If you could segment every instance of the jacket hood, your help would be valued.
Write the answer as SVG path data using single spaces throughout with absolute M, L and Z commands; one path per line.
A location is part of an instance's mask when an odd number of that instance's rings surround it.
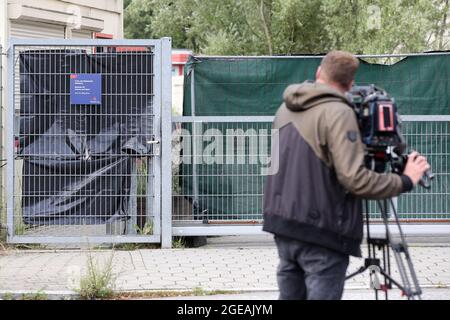
M 283 95 L 283 98 L 287 108 L 293 111 L 303 111 L 325 102 L 341 102 L 349 104 L 349 102 L 345 95 L 328 85 L 320 83 L 307 81 L 301 84 L 296 84 L 288 86 Z

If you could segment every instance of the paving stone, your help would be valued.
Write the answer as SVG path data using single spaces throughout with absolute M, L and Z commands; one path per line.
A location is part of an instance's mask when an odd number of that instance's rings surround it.
M 276 270 L 279 261 L 276 248 L 267 246 L 268 248 L 246 247 L 242 249 L 230 248 L 207 248 L 172 250 L 155 250 L 115 251 L 113 262 L 113 270 L 117 277 L 117 288 L 136 290 L 141 289 L 147 290 L 161 289 L 192 288 L 197 287 L 219 289 L 237 289 L 250 288 L 258 290 L 269 287 L 276 287 Z M 0 254 L 0 290 L 8 291 L 21 290 L 70 290 L 69 281 L 70 272 L 77 269 L 80 274 L 86 272 L 86 263 L 89 252 L 77 251 L 48 251 L 30 252 L 12 251 Z M 450 246 L 435 247 L 415 246 L 410 248 L 413 262 L 421 284 L 426 285 L 437 285 L 450 284 Z M 353 278 L 347 282 L 346 287 L 368 287 L 370 276 L 366 273 Z M 110 251 L 89 253 L 100 265 L 108 260 L 111 255 Z M 363 259 L 350 258 L 349 272 L 356 270 L 364 263 Z M 399 277 L 394 260 L 392 260 L 394 277 Z

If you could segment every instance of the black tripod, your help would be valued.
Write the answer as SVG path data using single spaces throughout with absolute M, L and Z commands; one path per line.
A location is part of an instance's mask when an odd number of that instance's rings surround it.
M 385 238 L 374 238 L 370 236 L 369 221 L 369 210 L 368 201 L 365 199 L 365 214 L 367 233 L 368 257 L 365 259 L 364 264 L 359 270 L 347 276 L 346 280 L 364 272 L 369 269 L 371 287 L 375 292 L 375 297 L 378 301 L 379 296 L 378 292 L 381 291 L 385 293 L 385 299 L 388 300 L 388 290 L 392 288 L 392 283 L 401 290 L 403 295 L 410 300 L 420 300 L 422 292 L 412 263 L 408 248 L 399 220 L 395 207 L 391 198 L 383 200 L 378 200 L 377 202 L 385 228 Z M 390 256 L 391 248 L 396 261 L 402 284 L 392 278 L 391 273 L 391 260 Z M 395 224 L 399 232 L 399 239 L 394 240 L 389 228 L 389 207 L 392 207 L 392 214 L 395 220 Z M 381 251 L 381 259 L 377 257 L 377 251 Z M 380 281 L 379 274 L 383 277 L 384 281 Z

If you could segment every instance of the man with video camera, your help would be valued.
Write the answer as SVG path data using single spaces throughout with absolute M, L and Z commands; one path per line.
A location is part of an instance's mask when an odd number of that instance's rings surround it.
M 380 174 L 365 167 L 365 146 L 361 140 L 357 119 L 350 103 L 345 94 L 352 88 L 359 61 L 352 54 L 341 51 L 332 51 L 324 57 L 316 73 L 316 81 L 292 85 L 284 91 L 284 101 L 276 115 L 272 129 L 278 129 L 278 136 L 276 149 L 278 154 L 272 154 L 272 168 L 276 168 L 277 172 L 271 172 L 267 178 L 264 195 L 264 223 L 263 230 L 274 234 L 280 260 L 277 276 L 281 299 L 305 299 L 316 300 L 341 299 L 350 255 L 361 257 L 360 245 L 363 237 L 362 199 L 386 199 L 411 190 L 430 167 L 426 159 L 415 152 L 410 154 L 402 175 L 392 174 Z

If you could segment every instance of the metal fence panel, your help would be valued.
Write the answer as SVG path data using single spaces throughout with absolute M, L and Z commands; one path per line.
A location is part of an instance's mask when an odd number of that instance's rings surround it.
M 398 198 L 398 210 L 401 217 L 410 221 L 431 221 L 435 222 L 446 221 L 450 221 L 450 191 L 449 187 L 450 183 L 450 134 L 449 125 L 450 116 L 443 116 L 440 120 L 423 118 L 415 118 L 415 120 L 404 122 L 403 130 L 406 140 L 411 147 L 420 146 L 419 152 L 425 154 L 436 176 L 432 183 L 431 189 L 427 190 L 418 186 L 411 192 L 404 194 Z
M 266 169 L 270 160 L 270 142 L 272 117 L 259 116 L 228 116 L 222 117 L 212 116 L 174 117 L 173 146 L 173 218 L 175 229 L 194 234 L 250 234 L 261 231 L 250 226 L 262 223 L 262 200 Z M 402 221 L 417 222 L 450 222 L 449 174 L 450 152 L 449 126 L 450 116 L 403 116 L 403 133 L 410 147 L 421 146 L 420 152 L 428 158 L 436 177 L 429 191 L 417 186 L 413 192 L 400 196 L 397 201 L 398 211 Z M 376 207 L 373 203 L 370 207 L 372 219 L 379 218 Z M 216 227 L 230 224 L 228 232 Z M 197 226 L 197 229 L 181 228 L 181 226 Z
M 161 142 L 168 133 L 161 134 L 161 123 L 170 119 L 160 110 L 170 108 L 170 92 L 165 92 L 170 74 L 170 66 L 163 55 L 170 56 L 170 39 L 158 40 L 35 40 L 11 39 L 8 54 L 8 94 L 9 102 L 7 134 L 8 164 L 7 195 L 8 241 L 12 243 L 80 243 L 161 242 Z

